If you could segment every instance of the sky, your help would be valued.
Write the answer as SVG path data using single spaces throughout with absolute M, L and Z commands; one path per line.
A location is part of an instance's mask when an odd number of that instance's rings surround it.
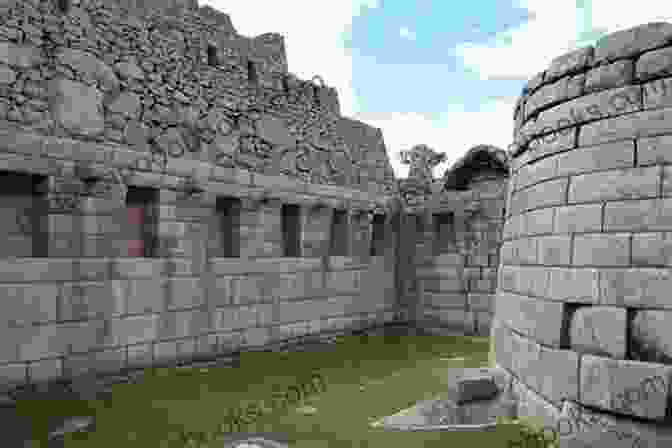
M 342 115 L 359 120 L 381 129 L 395 175 L 402 178 L 408 175 L 408 166 L 401 163 L 398 153 L 417 144 L 425 144 L 447 155 L 446 161 L 434 168 L 434 176 L 439 177 L 474 145 L 487 144 L 506 149 L 513 139 L 513 106 L 527 80 L 546 68 L 553 58 L 569 51 L 592 44 L 603 35 L 649 22 L 672 21 L 672 2 L 645 0 L 619 2 L 611 0 L 316 0 L 199 0 L 200 7 L 207 5 L 229 14 L 238 33 L 249 37 L 275 31 L 284 35 L 289 71 L 307 81 L 317 74 L 338 91 Z

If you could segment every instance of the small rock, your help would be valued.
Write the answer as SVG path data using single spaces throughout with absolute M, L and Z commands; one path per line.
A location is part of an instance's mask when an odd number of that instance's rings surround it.
M 296 411 L 302 414 L 307 415 L 313 415 L 317 413 L 317 409 L 315 407 L 309 406 L 302 406 L 298 408 L 297 407 Z
M 71 417 L 67 419 L 54 430 L 49 432 L 49 440 L 63 436 L 68 433 L 85 432 L 89 432 L 95 430 L 95 418 L 92 416 L 79 416 L 75 417 Z
M 458 382 L 459 402 L 463 403 L 480 400 L 491 399 L 497 395 L 499 391 L 493 377 L 489 376 L 481 376 L 475 377 L 461 378 Z

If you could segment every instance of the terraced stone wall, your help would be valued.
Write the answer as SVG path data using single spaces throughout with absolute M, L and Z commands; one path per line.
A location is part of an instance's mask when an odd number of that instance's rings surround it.
M 540 417 L 552 428 L 563 418 L 567 419 L 560 434 L 565 438 L 588 437 L 604 446 L 632 446 L 638 436 L 648 446 L 663 446 L 671 441 L 672 323 L 671 268 L 669 233 L 672 229 L 671 166 L 672 150 L 672 24 L 653 23 L 607 35 L 594 45 L 555 58 L 547 69 L 528 82 L 515 110 L 515 138 L 499 275 L 492 334 L 497 364 L 511 373 L 512 387 L 520 402 L 521 414 Z M 600 425 L 614 430 L 600 433 Z

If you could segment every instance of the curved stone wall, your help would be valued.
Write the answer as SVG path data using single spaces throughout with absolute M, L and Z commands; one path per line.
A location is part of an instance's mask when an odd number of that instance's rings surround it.
M 672 29 L 672 24 L 653 23 L 607 35 L 593 47 L 580 49 L 553 59 L 549 68 L 528 82 L 515 110 L 515 145 L 511 152 L 512 162 L 493 328 L 496 363 L 511 372 L 512 390 L 518 397 L 521 415 L 543 417 L 547 425 L 554 425 L 563 438 L 592 438 L 630 447 L 635 439 L 645 440 L 650 447 L 670 440 L 672 364 L 672 236 Z

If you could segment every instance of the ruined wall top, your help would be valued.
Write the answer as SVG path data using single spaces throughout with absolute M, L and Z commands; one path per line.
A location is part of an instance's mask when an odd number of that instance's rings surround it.
M 505 151 L 494 146 L 488 145 L 476 145 L 468 150 L 463 157 L 456 161 L 450 168 L 446 170 L 442 178 L 443 190 L 463 190 L 468 188 L 469 184 L 480 179 L 494 177 L 503 178 L 507 178 L 509 173 L 509 159 Z
M 285 175 L 305 182 L 346 186 L 382 194 L 394 192 L 394 178 L 380 129 L 341 116 L 337 93 L 317 76 L 308 82 L 288 73 L 283 36 L 272 32 L 250 38 L 238 35 L 228 15 L 206 6 L 199 8 L 195 0 L 119 0 L 111 2 L 99 0 L 17 0 L 0 2 L 0 124 L 12 124 L 40 135 L 110 144 L 140 152 L 160 152 L 171 159 L 206 162 L 226 167 L 235 167 L 267 175 Z
M 613 33 L 603 37 L 593 46 L 578 49 L 554 58 L 547 69 L 532 77 L 524 88 L 514 109 L 515 130 L 510 155 L 517 158 L 524 154 L 525 161 L 516 161 L 514 169 L 526 162 L 554 153 L 594 143 L 594 128 L 583 126 L 591 122 L 661 107 L 670 104 L 665 82 L 658 79 L 672 74 L 668 60 L 672 52 L 672 23 L 654 22 Z M 654 135 L 663 131 L 649 124 L 648 129 L 639 129 L 634 132 L 637 136 Z M 621 128 L 621 132 L 634 133 L 614 124 L 614 134 L 618 133 L 616 128 Z

